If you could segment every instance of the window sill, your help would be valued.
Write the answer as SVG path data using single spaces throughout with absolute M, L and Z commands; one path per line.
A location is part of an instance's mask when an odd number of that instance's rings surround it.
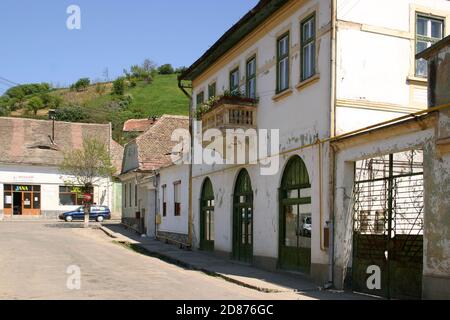
M 290 88 L 278 93 L 272 97 L 273 102 L 274 101 L 277 102 L 289 96 L 293 93 L 293 90 Z
M 319 80 L 320 80 L 320 74 L 318 73 L 311 77 L 303 81 L 302 81 L 296 85 L 296 89 L 299 90 L 300 90 L 306 87 L 315 83 Z
M 408 76 L 407 77 L 407 82 L 409 83 L 421 85 L 427 86 L 428 82 L 427 78 L 419 77 L 418 77 L 414 75 L 410 75 Z

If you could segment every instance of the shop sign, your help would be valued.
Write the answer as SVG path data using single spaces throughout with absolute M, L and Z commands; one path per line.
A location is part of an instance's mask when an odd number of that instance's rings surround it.
M 23 186 L 17 185 L 15 186 L 14 187 L 14 191 L 18 192 L 25 191 L 32 191 L 32 190 L 31 186 Z

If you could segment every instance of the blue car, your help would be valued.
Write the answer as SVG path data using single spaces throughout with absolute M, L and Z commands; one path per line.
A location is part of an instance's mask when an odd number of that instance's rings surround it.
M 106 206 L 91 206 L 90 211 L 90 220 L 94 220 L 98 222 L 104 222 L 102 221 L 107 220 L 111 219 L 111 213 L 110 209 Z M 76 209 L 76 210 L 64 213 L 59 216 L 60 219 L 69 222 L 76 220 L 84 220 L 84 207 L 80 207 Z

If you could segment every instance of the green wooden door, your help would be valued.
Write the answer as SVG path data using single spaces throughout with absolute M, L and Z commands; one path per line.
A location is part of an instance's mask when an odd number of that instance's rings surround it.
M 284 172 L 281 187 L 279 191 L 280 214 L 279 225 L 279 264 L 280 268 L 308 273 L 310 272 L 311 258 L 311 235 L 312 227 L 311 204 L 311 187 L 307 170 L 305 165 L 301 158 L 296 156 L 289 161 Z
M 248 263 L 252 263 L 253 249 L 253 191 L 252 191 L 250 178 L 247 171 L 245 169 L 240 172 L 236 183 L 233 201 L 233 258 L 236 260 Z
M 214 249 L 215 229 L 214 222 L 214 210 L 215 202 L 213 188 L 212 183 L 208 177 L 203 184 L 200 205 L 200 250 L 213 251 Z

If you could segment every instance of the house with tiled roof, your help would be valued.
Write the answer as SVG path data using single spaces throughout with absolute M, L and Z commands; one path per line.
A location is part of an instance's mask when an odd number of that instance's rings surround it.
M 94 137 L 102 141 L 110 148 L 112 160 L 117 169 L 117 173 L 120 173 L 123 153 L 123 147 L 112 140 L 110 124 L 96 124 L 74 123 L 42 120 L 0 117 L 0 218 L 20 216 L 56 217 L 59 213 L 73 210 L 82 204 L 82 195 L 77 186 L 68 186 L 64 183 L 71 178 L 61 174 L 58 168 L 64 157 L 64 151 L 82 148 L 84 138 Z M 93 200 L 96 204 L 109 206 L 115 215 L 119 218 L 121 207 L 115 207 L 116 199 L 120 199 L 121 189 L 113 179 L 102 179 L 94 186 L 93 195 Z
M 173 162 L 180 155 L 172 152 L 179 142 L 172 138 L 174 132 L 181 129 L 188 133 L 189 123 L 189 118 L 183 116 L 163 115 L 146 131 L 125 146 L 124 151 L 122 170 L 119 177 L 122 182 L 123 204 L 122 202 L 123 222 L 136 230 L 149 236 L 167 239 L 173 241 L 185 243 L 187 238 L 188 218 L 187 211 L 189 174 L 188 165 L 178 165 Z
M 130 119 L 125 122 L 123 128 L 123 132 L 128 133 L 142 133 L 148 130 L 158 119 L 157 117 L 150 117 L 146 119 Z

